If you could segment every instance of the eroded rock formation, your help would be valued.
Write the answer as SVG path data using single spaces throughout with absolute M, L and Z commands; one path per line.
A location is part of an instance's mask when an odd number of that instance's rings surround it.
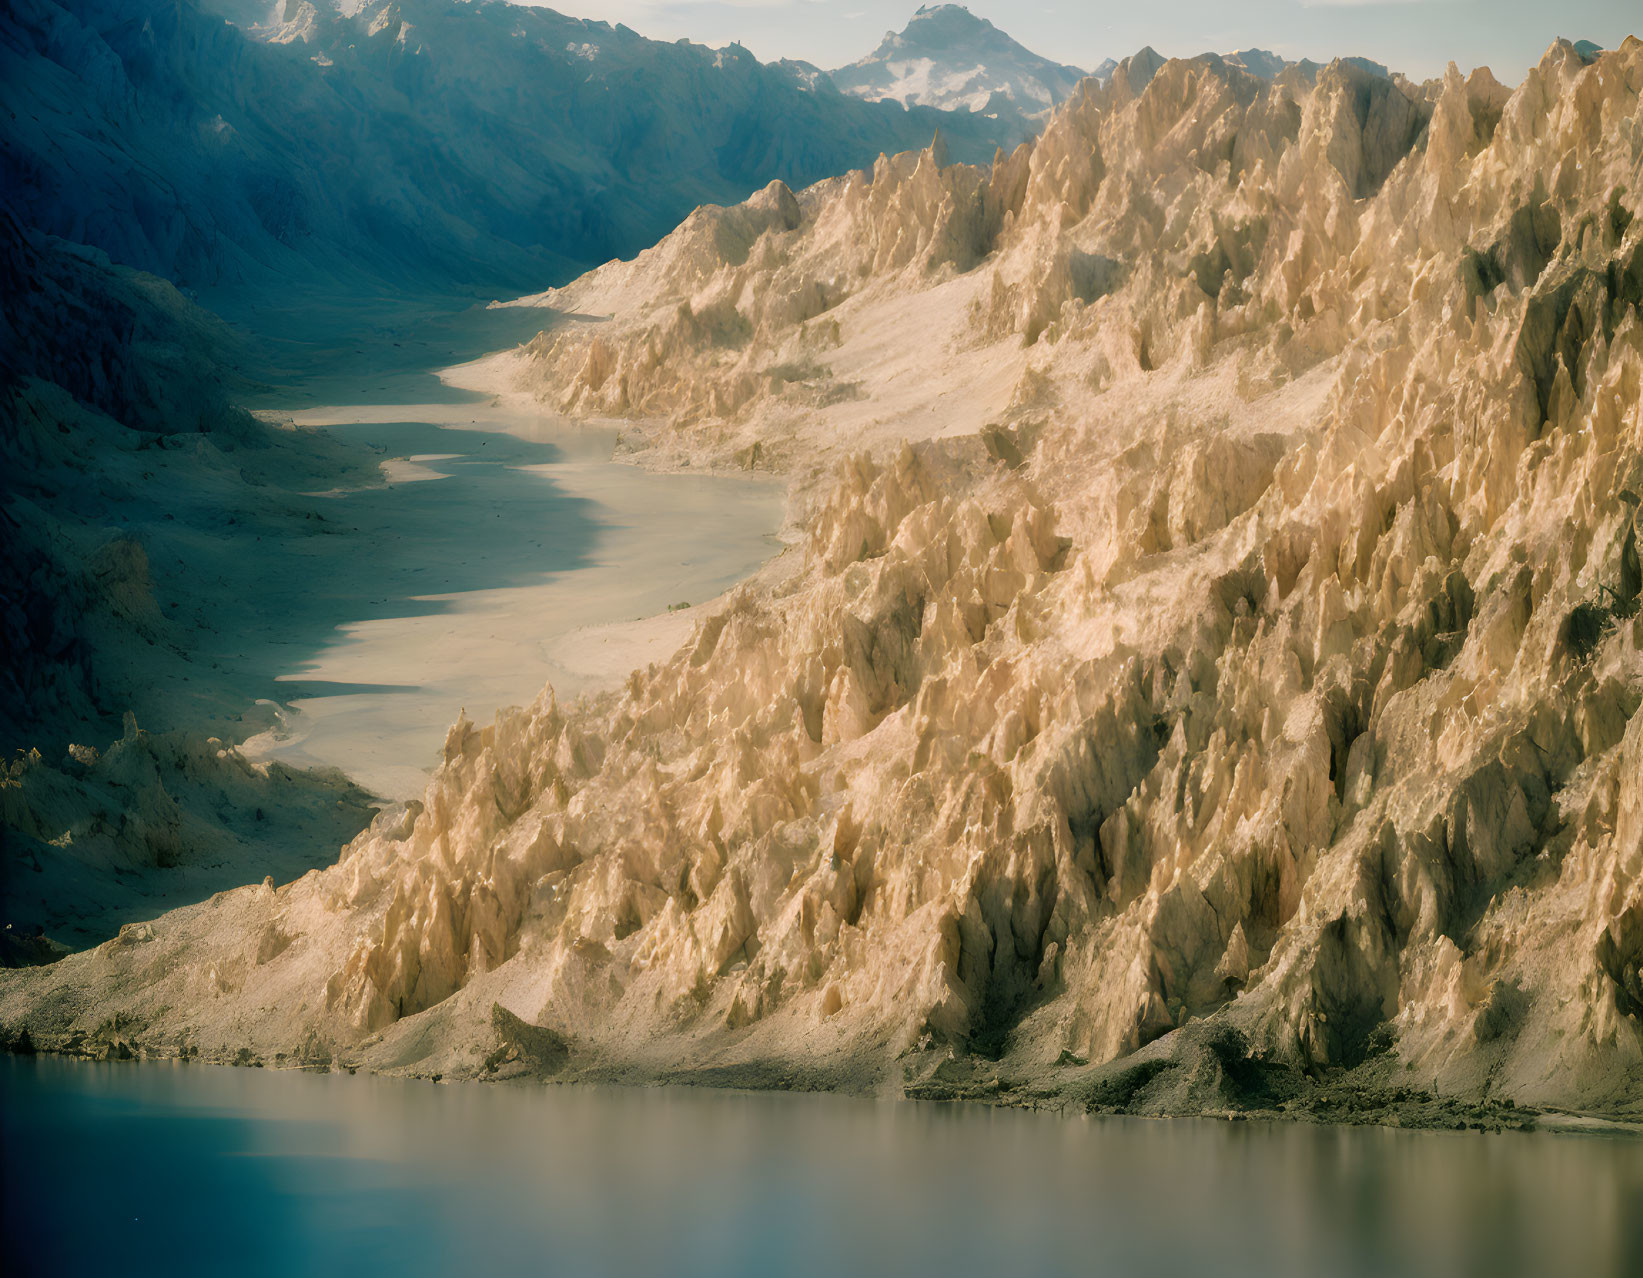
M 597 702 L 506 710 L 487 728 L 459 722 L 423 803 L 379 819 L 329 871 L 225 895 L 0 988 L 0 1022 L 42 1045 L 268 1057 L 476 1076 L 514 1068 L 772 1081 L 1010 1088 L 1144 1110 L 1261 1106 L 1338 1070 L 1377 1089 L 1635 1113 L 1643 1096 L 1643 623 L 1639 619 L 1643 476 L 1643 43 L 1589 60 L 1561 43 L 1511 92 L 1484 71 L 1419 86 L 1343 64 L 1263 81 L 1219 60 L 1177 61 L 1081 89 L 1038 139 L 985 170 L 945 164 L 939 145 L 794 194 L 776 185 L 738 209 L 702 209 L 658 247 L 541 299 L 576 315 L 487 370 L 571 412 L 625 416 L 653 462 L 782 467 L 793 476 L 803 542 L 728 598 L 682 651 Z

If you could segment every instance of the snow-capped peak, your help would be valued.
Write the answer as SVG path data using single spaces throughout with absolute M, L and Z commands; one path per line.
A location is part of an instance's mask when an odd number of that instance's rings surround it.
M 920 6 L 902 33 L 888 32 L 874 53 L 830 74 L 840 91 L 867 100 L 893 99 L 907 105 L 927 105 L 947 109 L 995 112 L 1002 106 L 1028 116 L 1041 113 L 1068 97 L 1084 73 L 1076 67 L 1055 63 L 1026 49 L 1007 34 L 959 4 Z

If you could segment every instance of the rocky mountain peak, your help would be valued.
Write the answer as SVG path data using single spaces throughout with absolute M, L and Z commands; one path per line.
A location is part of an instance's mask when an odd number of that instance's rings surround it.
M 872 54 L 831 74 L 836 85 L 849 96 L 991 113 L 1014 110 L 1025 116 L 1036 115 L 1065 100 L 1085 73 L 1078 68 L 1054 62 L 1027 49 L 989 21 L 958 5 L 920 6 L 902 32 L 888 32 Z

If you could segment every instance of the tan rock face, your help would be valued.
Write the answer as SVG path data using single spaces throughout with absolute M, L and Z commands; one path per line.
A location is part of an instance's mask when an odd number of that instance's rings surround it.
M 0 986 L 0 1021 L 61 1043 L 120 1009 L 154 1047 L 306 1053 L 321 1039 L 375 1066 L 478 1072 L 506 1056 L 492 1007 L 566 1037 L 570 1058 L 649 1072 L 779 1059 L 818 1062 L 860 1084 L 952 1048 L 1041 1072 L 1067 1060 L 1112 1061 L 1194 1022 L 1224 1023 L 1269 1064 L 1313 1071 L 1390 1057 L 1424 1088 L 1625 1111 L 1643 1094 L 1643 630 L 1638 542 L 1643 532 L 1643 44 L 1584 62 L 1561 43 L 1510 93 L 1483 71 L 1418 87 L 1340 66 L 1267 84 L 1219 63 L 1169 62 L 1142 89 L 1085 87 L 1034 142 L 985 171 L 942 164 L 938 146 L 793 194 L 776 185 L 737 210 L 703 210 L 639 260 L 607 266 L 547 300 L 612 320 L 554 326 L 507 363 L 516 384 L 568 410 L 642 419 L 656 459 L 788 466 L 804 543 L 725 601 L 683 650 L 601 701 L 503 712 L 489 728 L 458 723 L 422 807 L 361 836 L 333 869 L 165 917 L 152 932 Z

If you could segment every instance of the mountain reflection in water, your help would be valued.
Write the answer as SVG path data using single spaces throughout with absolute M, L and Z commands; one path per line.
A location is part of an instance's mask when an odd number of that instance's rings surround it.
M 779 1274 L 1422 1275 L 1624 1275 L 1643 1264 L 1643 1141 L 1550 1135 L 1419 1133 L 1282 1124 L 1096 1119 L 827 1097 L 543 1086 L 490 1087 L 175 1065 L 101 1065 L 0 1057 L 6 1267 L 11 1273 L 765 1275 Z

